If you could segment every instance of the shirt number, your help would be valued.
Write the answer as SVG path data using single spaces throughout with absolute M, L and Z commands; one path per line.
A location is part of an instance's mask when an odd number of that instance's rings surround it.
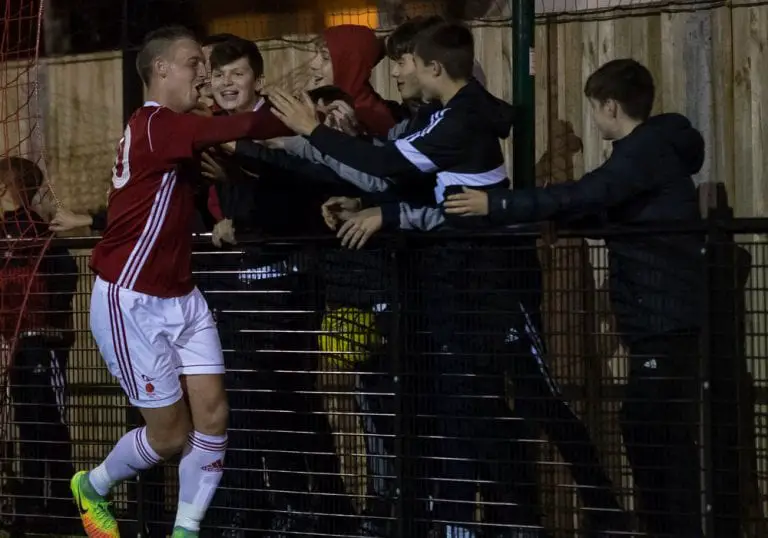
M 130 125 L 124 130 L 124 135 L 121 139 L 118 145 L 116 160 L 112 170 L 112 181 L 114 189 L 120 189 L 130 180 L 130 166 L 129 159 L 131 144 L 131 134 Z

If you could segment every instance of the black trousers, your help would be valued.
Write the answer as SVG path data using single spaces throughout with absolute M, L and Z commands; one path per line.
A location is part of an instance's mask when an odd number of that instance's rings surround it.
M 327 422 L 322 414 L 320 400 L 314 394 L 315 349 L 320 307 L 315 304 L 314 287 L 308 274 L 292 273 L 276 276 L 265 273 L 271 277 L 239 281 L 226 293 L 208 295 L 216 316 L 227 368 L 226 381 L 230 411 L 227 468 L 213 504 L 215 513 L 210 521 L 218 526 L 229 525 L 233 516 L 238 515 L 240 528 L 267 531 L 294 524 L 310 512 L 325 514 L 351 513 L 351 507 L 340 506 L 342 489 L 338 464 Z M 330 518 L 324 517 L 316 525 L 330 524 Z
M 70 504 L 69 481 L 74 473 L 71 438 L 65 419 L 65 373 L 69 350 L 55 348 L 43 336 L 28 336 L 19 339 L 10 370 L 10 379 L 14 421 L 18 428 L 21 468 L 21 495 L 17 501 L 17 512 L 36 515 L 43 506 L 56 515 L 70 515 Z
M 698 365 L 698 336 L 694 334 L 676 334 L 672 333 L 630 344 L 630 375 L 621 412 L 621 425 L 627 452 L 640 502 L 638 513 L 649 535 L 656 537 L 695 538 L 702 536 L 701 515 L 700 457 L 697 442 L 700 419 Z
M 556 382 L 549 372 L 546 362 L 546 349 L 539 328 L 543 325 L 537 312 L 527 310 L 522 306 L 525 316 L 521 333 L 512 345 L 517 348 L 513 358 L 507 362 L 507 371 L 513 384 L 514 406 L 516 413 L 546 435 L 550 442 L 554 444 L 569 467 L 591 525 L 606 530 L 622 530 L 614 525 L 620 517 L 616 512 L 622 509 L 613 491 L 612 483 L 600 462 L 598 450 L 592 441 L 587 427 L 578 417 L 569 403 L 564 398 Z
M 494 477 L 483 490 L 495 503 L 488 511 L 487 521 L 497 524 L 540 525 L 541 517 L 533 450 L 538 431 L 542 431 L 558 449 L 571 470 L 584 506 L 590 509 L 587 513 L 596 527 L 610 528 L 620 506 L 586 427 L 563 397 L 547 369 L 541 347 L 529 334 L 518 334 L 516 341 L 507 343 L 505 352 L 477 361 L 494 343 L 458 355 L 456 345 L 445 348 L 448 352 L 440 362 L 431 407 L 437 418 L 439 442 L 434 447 L 442 462 L 440 478 L 451 482 L 441 482 L 440 498 L 448 503 L 444 508 L 436 510 L 436 517 L 457 521 L 471 521 L 478 475 Z M 510 410 L 505 383 L 507 376 L 512 382 L 514 412 Z
M 492 470 L 498 478 L 491 484 L 489 496 L 514 508 L 491 510 L 494 518 L 505 524 L 539 525 L 540 517 L 535 467 L 529 444 L 515 447 L 517 440 L 525 444 L 533 429 L 543 430 L 556 445 L 571 468 L 585 506 L 593 509 L 588 514 L 613 518 L 620 507 L 586 428 L 563 398 L 546 368 L 546 352 L 540 329 L 541 275 L 536 262 L 534 246 L 529 245 L 511 250 L 457 246 L 431 252 L 427 259 L 431 268 L 444 268 L 422 282 L 427 328 L 436 347 L 432 402 L 439 441 L 432 447 L 438 458 L 441 503 L 435 505 L 435 517 L 452 521 L 473 521 L 477 477 Z M 509 410 L 505 380 L 508 375 L 513 383 L 515 412 Z

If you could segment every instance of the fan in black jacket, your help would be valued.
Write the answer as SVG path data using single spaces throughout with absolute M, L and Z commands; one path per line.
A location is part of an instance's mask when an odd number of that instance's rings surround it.
M 692 176 L 701 169 L 704 159 L 704 142 L 700 133 L 680 114 L 663 114 L 649 118 L 654 96 L 653 80 L 647 69 L 633 60 L 615 60 L 598 69 L 587 82 L 585 93 L 594 107 L 596 121 L 604 137 L 613 141 L 613 151 L 606 163 L 574 182 L 538 188 L 484 192 L 469 190 L 447 198 L 446 213 L 476 217 L 486 215 L 490 223 L 500 225 L 551 219 L 587 225 L 605 239 L 609 259 L 610 299 L 620 335 L 630 353 L 630 373 L 621 419 L 627 453 L 642 500 L 640 512 L 651 535 L 671 535 L 689 538 L 700 536 L 698 450 L 695 445 L 698 391 L 698 336 L 704 312 L 704 276 L 705 256 L 703 235 L 683 230 L 673 233 L 642 233 L 642 224 L 693 226 L 700 220 L 698 200 Z M 639 233 L 611 233 L 610 226 L 641 226 Z
M 320 263 L 296 266 L 298 279 L 322 276 L 323 291 L 324 304 L 312 303 L 313 308 L 326 311 L 321 324 L 323 334 L 313 342 L 303 341 L 306 350 L 320 346 L 320 365 L 310 367 L 323 371 L 329 368 L 336 370 L 335 375 L 318 375 L 318 390 L 324 393 L 322 399 L 329 423 L 316 431 L 326 431 L 329 425 L 335 434 L 334 438 L 348 497 L 355 500 L 355 512 L 360 513 L 365 507 L 366 501 L 359 489 L 366 474 L 365 450 L 348 447 L 349 441 L 362 438 L 358 419 L 347 415 L 374 397 L 357 395 L 357 373 L 349 370 L 353 361 L 331 363 L 329 357 L 368 359 L 369 353 L 343 353 L 338 344 L 343 338 L 338 333 L 375 331 L 373 306 L 386 303 L 390 281 L 381 253 L 340 251 L 323 247 L 305 256 L 299 255 L 298 261 Z M 259 170 L 259 179 L 255 183 L 261 215 L 268 216 L 263 229 L 270 237 L 316 233 L 326 230 L 320 211 L 321 204 L 331 195 L 359 196 L 364 193 L 344 182 L 328 167 L 291 156 L 280 150 L 272 150 L 253 142 L 239 141 L 234 160 L 250 170 Z M 306 283 L 301 286 L 304 303 L 295 307 L 305 309 L 309 306 Z M 387 461 L 381 458 L 373 458 L 370 449 L 368 462 Z M 371 476 L 389 476 L 391 472 L 373 472 Z M 378 496 L 385 496 L 383 485 L 378 492 Z M 371 435 L 365 438 L 375 441 L 378 437 Z M 340 353 L 329 353 L 329 347 Z
M 197 257 L 201 286 L 216 314 L 230 375 L 231 437 L 228 464 L 242 471 L 226 480 L 231 487 L 255 490 L 256 470 L 260 465 L 268 482 L 263 485 L 276 516 L 264 524 L 274 529 L 285 524 L 295 531 L 307 532 L 314 522 L 276 514 L 287 511 L 351 514 L 351 507 L 344 505 L 339 469 L 327 423 L 309 394 L 314 390 L 314 380 L 317 318 L 323 307 L 321 277 L 325 263 L 319 264 L 318 250 L 306 243 L 277 245 L 273 242 L 262 246 L 244 244 L 231 253 Z M 239 141 L 237 153 L 220 159 L 227 172 L 227 181 L 216 185 L 224 219 L 230 219 L 237 234 L 255 234 L 272 240 L 319 235 L 325 230 L 319 206 L 332 194 L 357 194 L 357 190 L 344 184 L 326 167 L 309 163 L 251 141 Z M 322 518 L 313 529 L 332 533 L 335 518 Z M 236 494 L 224 504 L 233 507 L 241 502 Z M 254 465 L 253 453 L 245 448 L 258 449 L 258 465 Z M 240 521 L 241 526 L 252 527 L 258 524 L 253 521 Z M 261 410 L 256 418 L 253 409 Z

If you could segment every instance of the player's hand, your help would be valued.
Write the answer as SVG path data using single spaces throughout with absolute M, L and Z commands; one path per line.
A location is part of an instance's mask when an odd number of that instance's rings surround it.
M 201 165 L 202 175 L 214 181 L 224 181 L 227 179 L 225 170 L 208 151 L 201 153 Z
M 344 101 L 340 100 L 335 100 L 327 106 L 327 117 L 332 120 L 337 129 L 351 136 L 357 136 L 359 129 L 359 124 L 356 117 L 354 109 Z
M 381 230 L 383 223 L 381 207 L 373 207 L 358 212 L 353 215 L 342 225 L 336 236 L 341 239 L 341 245 L 350 249 L 359 249 L 363 247 L 373 234 Z
M 54 232 L 64 232 L 83 227 L 88 227 L 92 225 L 93 221 L 92 216 L 85 214 L 77 214 L 65 208 L 59 208 L 49 224 L 49 229 Z
M 213 116 L 213 111 L 209 103 L 206 102 L 206 100 L 201 98 L 197 103 L 195 107 L 190 111 L 193 114 L 202 116 L 209 117 Z
M 274 88 L 270 90 L 268 95 L 272 106 L 272 112 L 288 127 L 299 134 L 309 136 L 320 123 L 315 105 L 305 91 L 299 100 L 292 96 L 280 88 Z
M 444 204 L 445 213 L 464 216 L 486 216 L 489 212 L 488 194 L 484 191 L 474 190 L 463 187 L 463 192 L 459 194 L 455 194 L 448 196 Z
M 232 219 L 223 219 L 214 226 L 212 233 L 212 243 L 217 247 L 222 247 L 223 243 L 228 243 L 234 245 L 236 244 L 235 231 Z
M 336 230 L 339 224 L 347 220 L 353 215 L 361 210 L 362 204 L 360 198 L 340 197 L 332 197 L 325 202 L 321 207 L 322 216 L 327 226 L 332 230 Z

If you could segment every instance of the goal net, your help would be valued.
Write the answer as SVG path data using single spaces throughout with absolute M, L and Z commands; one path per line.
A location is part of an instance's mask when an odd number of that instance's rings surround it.
M 20 338 L 25 334 L 44 333 L 47 329 L 44 321 L 46 293 L 42 276 L 38 274 L 40 263 L 49 241 L 45 219 L 44 200 L 51 196 L 43 194 L 44 168 L 42 157 L 42 138 L 37 102 L 37 66 L 42 0 L 5 0 L 0 8 L 0 200 L 3 210 L 0 267 L 0 462 L 1 492 L 11 491 L 13 433 L 9 431 L 12 423 L 10 401 L 15 368 L 14 359 Z M 11 512 L 6 496 L 0 498 L 0 514 L 6 516 Z

